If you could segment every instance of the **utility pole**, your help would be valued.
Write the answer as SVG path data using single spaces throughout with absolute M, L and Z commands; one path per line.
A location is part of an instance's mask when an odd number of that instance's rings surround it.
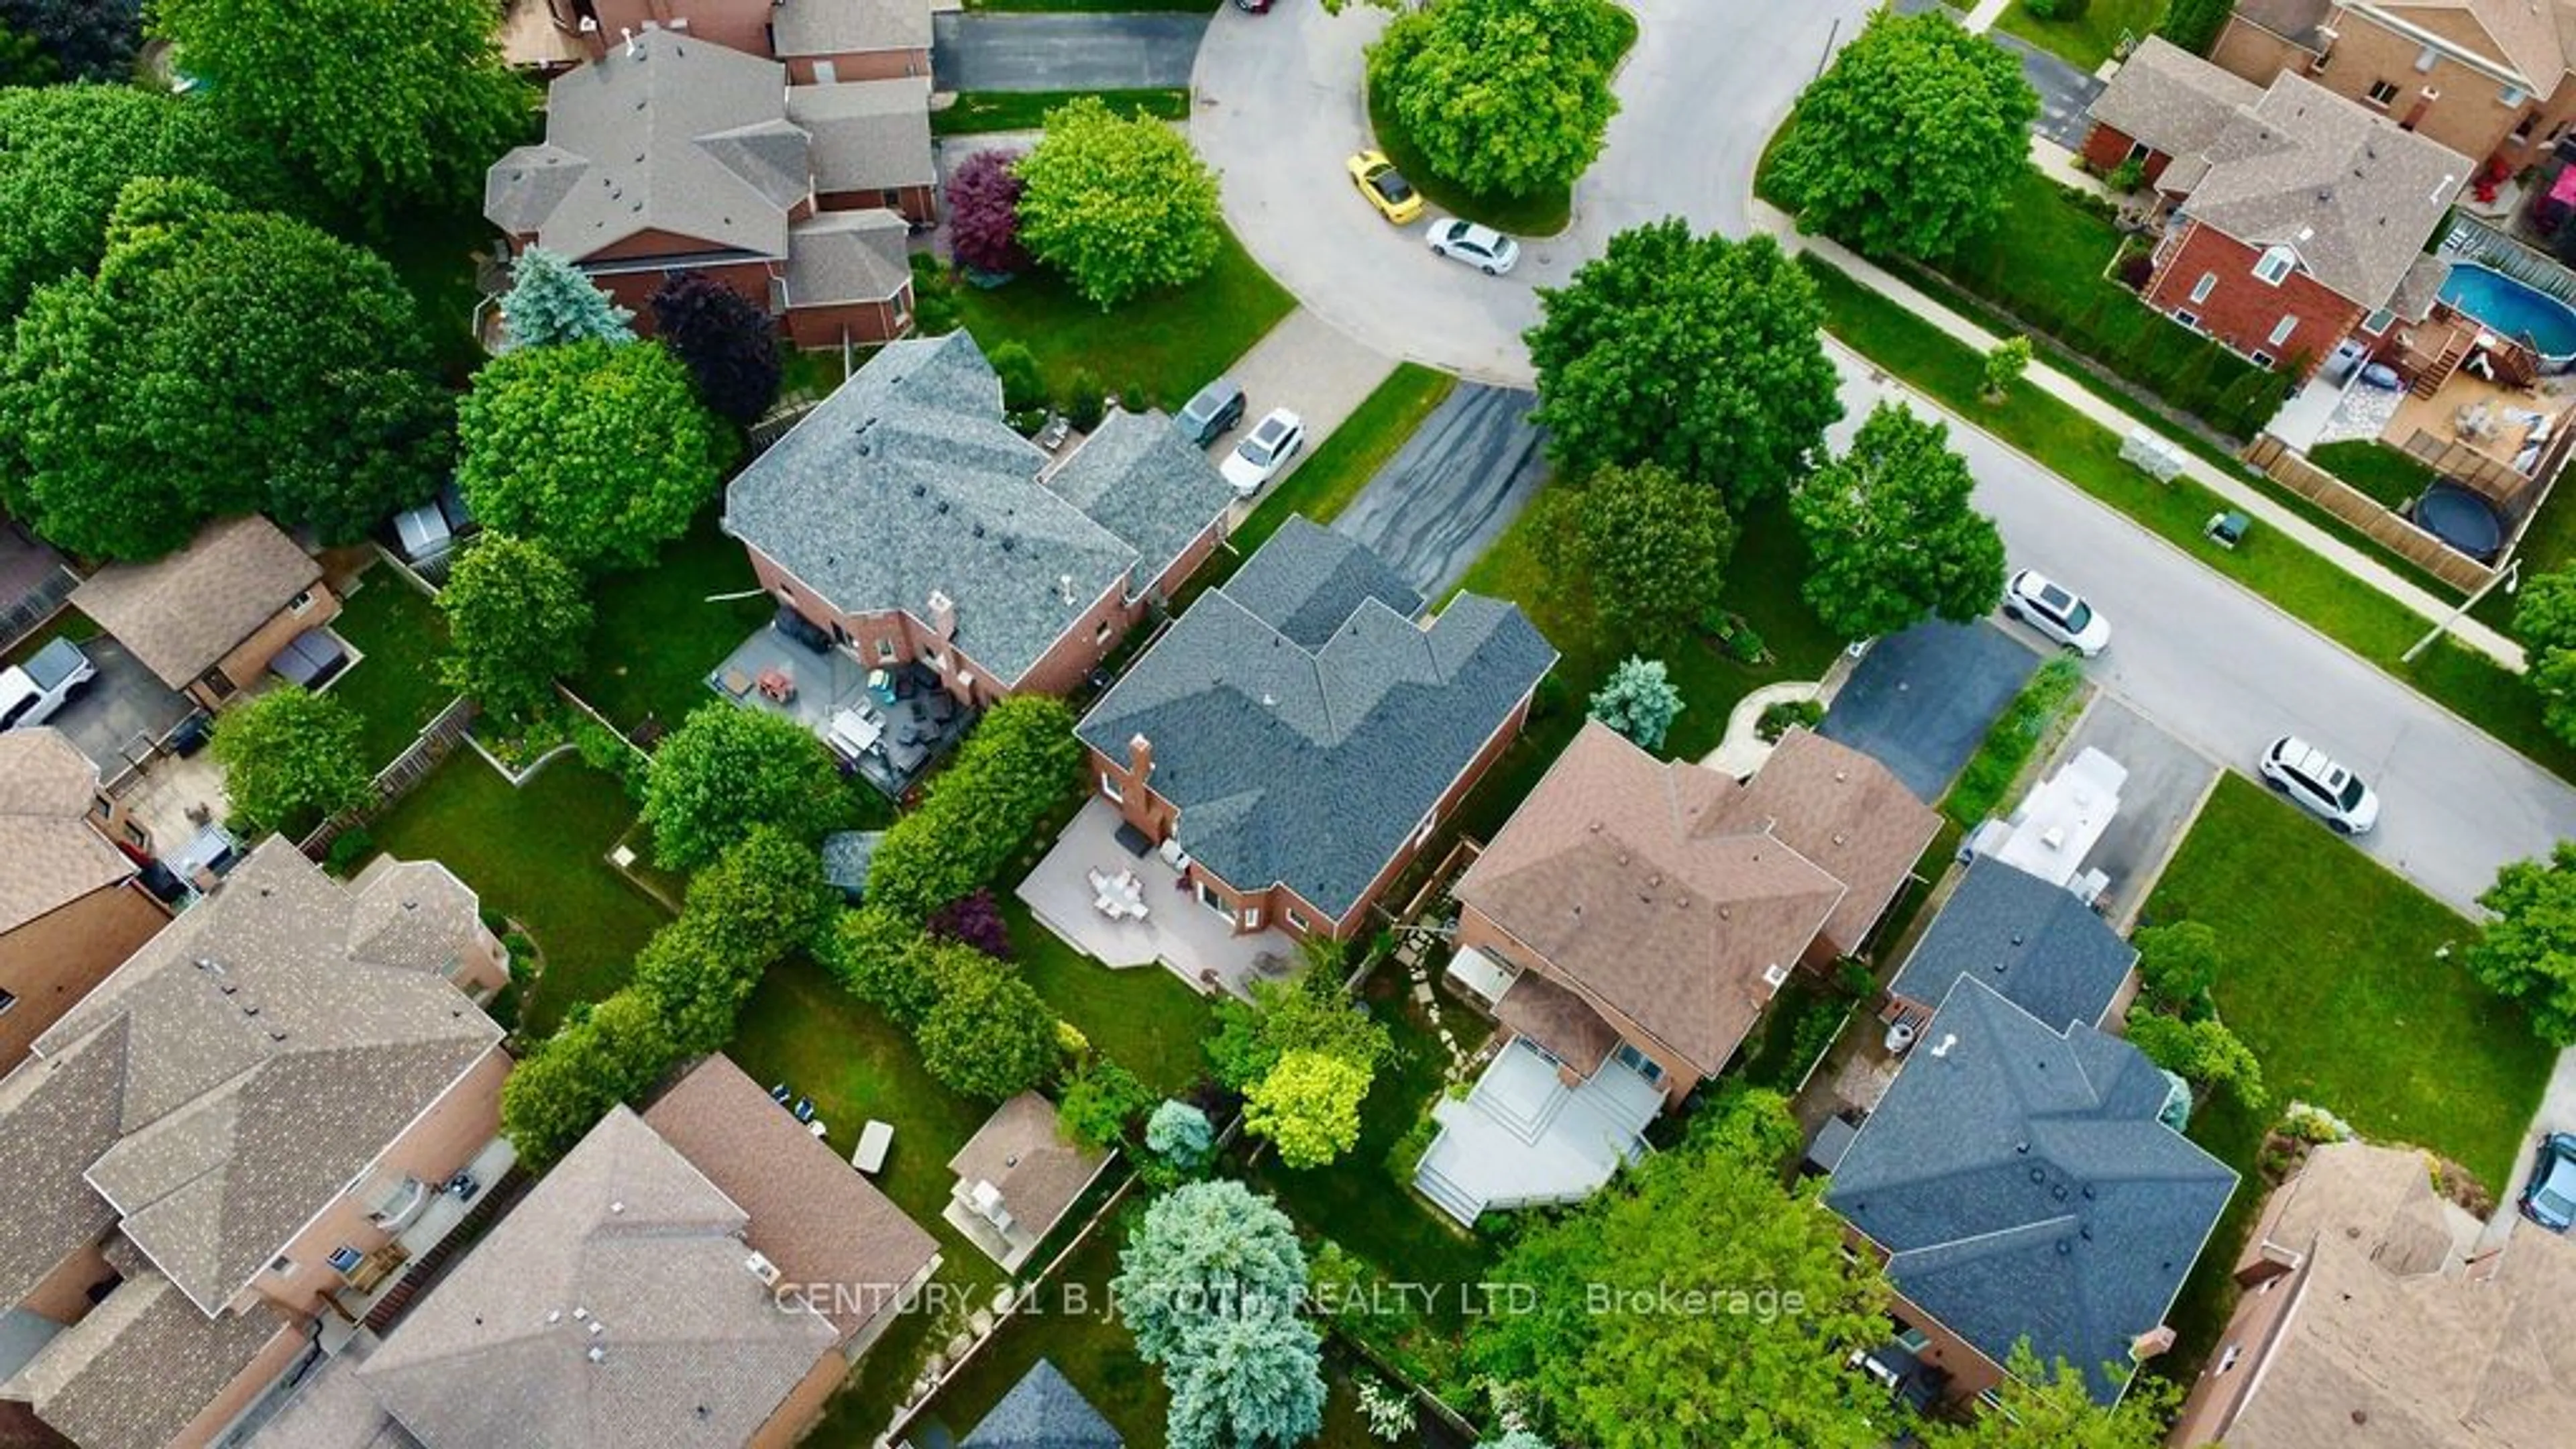
M 2509 595 L 2517 590 L 2520 560 L 2517 556 L 2466 600 L 2455 608 L 2420 639 L 2401 655 L 2401 663 L 2411 663 L 2500 583 Z

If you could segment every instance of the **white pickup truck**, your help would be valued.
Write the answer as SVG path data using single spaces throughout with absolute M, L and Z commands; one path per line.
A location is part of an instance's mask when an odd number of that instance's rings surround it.
M 0 669 L 0 731 L 35 727 L 51 719 L 68 700 L 97 677 L 96 666 L 74 641 L 57 637 L 20 665 Z

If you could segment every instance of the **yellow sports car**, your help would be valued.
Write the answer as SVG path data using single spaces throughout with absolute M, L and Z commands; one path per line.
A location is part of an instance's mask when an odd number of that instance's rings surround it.
M 1383 153 L 1371 149 L 1350 157 L 1346 169 L 1363 196 L 1393 224 L 1402 225 L 1417 219 L 1423 211 L 1422 199 Z

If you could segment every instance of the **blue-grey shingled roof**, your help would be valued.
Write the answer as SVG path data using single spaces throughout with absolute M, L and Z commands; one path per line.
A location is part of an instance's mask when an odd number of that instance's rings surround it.
M 2045 1024 L 2100 1024 L 2138 955 L 2106 922 L 2067 890 L 1993 858 L 1978 857 L 1890 983 L 1890 994 L 1923 1004 L 1940 1003 L 1961 975 L 1974 976 Z
M 1320 649 L 1366 598 L 1375 598 L 1406 618 L 1419 614 L 1424 602 L 1419 593 L 1370 550 L 1299 515 L 1292 515 L 1225 585 L 1234 600 L 1305 649 Z
M 1298 590 L 1261 583 L 1293 571 L 1267 556 L 1281 546 L 1300 556 L 1295 573 L 1316 580 L 1366 579 L 1367 567 L 1346 558 L 1317 570 L 1323 550 L 1365 552 L 1341 536 L 1310 528 L 1276 534 L 1226 585 L 1208 592 L 1139 660 L 1078 726 L 1081 738 L 1114 760 L 1128 763 L 1131 739 L 1144 735 L 1154 754 L 1149 786 L 1179 807 L 1175 833 L 1189 855 L 1238 890 L 1283 883 L 1333 918 L 1345 916 L 1463 770 L 1559 657 L 1524 615 L 1510 604 L 1461 593 L 1431 622 L 1419 626 L 1373 588 L 1339 590 L 1352 606 L 1330 631 L 1308 631 L 1308 644 L 1236 596 L 1245 575 L 1255 579 L 1255 596 L 1303 631 L 1327 589 Z
M 2133 1341 L 2160 1326 L 2238 1180 L 2232 1171 L 2157 1119 L 2169 1087 L 2164 1075 L 2135 1048 L 2086 1024 L 2050 1029 L 1971 975 L 1958 980 L 1835 1171 L 1826 1203 L 1891 1254 L 1888 1273 L 1897 1292 L 1999 1364 L 2025 1336 L 2044 1364 L 2062 1358 L 2083 1370 L 2096 1400 L 2116 1403 L 2126 1384 L 2104 1367 L 2129 1365 Z
M 1161 448 L 1156 436 L 1175 432 L 1162 416 L 1114 414 L 1050 480 L 1039 478 L 1048 457 L 1003 423 L 1000 382 L 967 333 L 889 344 L 728 486 L 725 526 L 847 614 L 903 609 L 925 619 L 933 590 L 956 605 L 955 645 L 1005 684 L 1016 683 L 1114 582 L 1139 597 L 1179 552 L 1221 515 L 1232 493 L 1202 455 Z
M 1041 1358 L 963 1440 L 962 1449 L 1123 1449 L 1123 1440 L 1116 1430 L 1047 1359 Z

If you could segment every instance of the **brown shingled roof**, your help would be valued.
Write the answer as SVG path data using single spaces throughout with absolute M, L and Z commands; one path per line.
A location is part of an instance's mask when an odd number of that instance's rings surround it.
M 1844 884 L 1847 890 L 1821 934 L 1836 954 L 1856 953 L 1940 828 L 1940 818 L 1876 759 L 1799 727 L 1786 733 L 1757 773 L 1747 782 L 1729 814 L 1733 829 L 1766 821 L 1771 832 Z
M 108 565 L 77 588 L 71 603 L 109 632 L 169 686 L 185 688 L 322 578 L 321 566 L 265 517 L 250 515 L 209 523 L 184 549 L 151 562 Z
M 1014 1219 L 1034 1235 L 1042 1237 L 1062 1218 L 1105 1159 L 1102 1154 L 1079 1150 L 1059 1133 L 1055 1106 L 1032 1091 L 1005 1101 L 950 1161 L 949 1167 L 964 1183 L 988 1182 L 1001 1191 L 1003 1203 Z
M 0 933 L 6 933 L 78 899 L 131 877 L 137 868 L 87 822 L 100 783 L 96 766 L 55 729 L 39 728 L 0 733 Z
M 848 1341 L 894 1313 L 899 1293 L 939 1257 L 935 1239 L 826 1144 L 815 1138 L 725 1055 L 701 1063 L 646 1110 L 642 1120 L 749 1215 L 748 1243 L 780 1267 L 783 1282 L 818 1289 L 814 1301 Z
M 162 1274 L 147 1273 L 123 1282 L 83 1319 L 56 1336 L 6 1386 L 12 1397 L 28 1399 L 46 1422 L 87 1449 L 156 1449 L 168 1443 L 287 1326 L 264 1308 L 208 1319 Z

